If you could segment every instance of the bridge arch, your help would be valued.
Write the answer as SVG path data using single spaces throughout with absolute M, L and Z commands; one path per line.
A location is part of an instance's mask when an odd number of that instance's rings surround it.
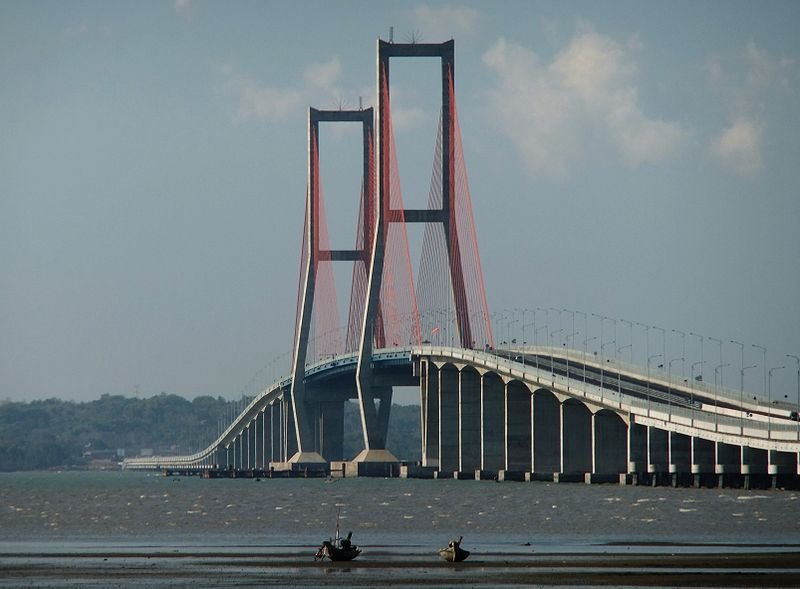
M 572 398 L 567 398 L 561 405 L 561 427 L 562 435 L 561 472 L 568 474 L 584 474 L 592 471 L 592 414 L 588 406 L 579 400 Z
M 459 469 L 460 458 L 459 453 L 459 370 L 454 364 L 449 362 L 441 365 L 438 370 L 439 382 L 439 471 L 453 472 Z
M 532 393 L 526 384 L 518 380 L 511 380 L 506 385 L 506 438 L 505 442 L 506 450 L 506 470 L 517 471 L 527 471 L 531 469 L 532 461 Z
M 481 386 L 481 440 L 482 444 L 481 469 L 489 471 L 498 471 L 504 469 L 506 461 L 505 442 L 505 384 L 501 376 L 494 372 L 488 372 L 483 375 Z
M 561 437 L 560 402 L 554 393 L 547 389 L 541 388 L 534 391 L 532 397 L 532 437 L 533 471 L 545 475 L 561 471 Z
M 593 443 L 593 463 L 592 472 L 596 474 L 607 475 L 623 473 L 627 471 L 627 425 L 623 419 L 617 412 L 607 409 L 602 409 L 592 415 Z
M 463 472 L 473 471 L 481 468 L 481 389 L 482 377 L 476 368 L 468 365 L 462 368 L 459 373 L 459 431 L 460 461 L 459 470 Z

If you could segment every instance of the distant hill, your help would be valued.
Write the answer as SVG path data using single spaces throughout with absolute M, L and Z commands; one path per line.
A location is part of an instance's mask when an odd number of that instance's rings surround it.
M 221 397 L 201 396 L 190 401 L 180 396 L 164 393 L 145 399 L 133 398 L 115 395 L 104 395 L 98 400 L 80 403 L 52 399 L 29 402 L 4 402 L 0 404 L 0 471 L 33 470 L 76 467 L 84 468 L 100 461 L 119 460 L 125 455 L 136 455 L 143 449 L 151 449 L 154 454 L 180 454 L 193 452 L 204 446 L 216 435 L 222 416 L 231 415 L 231 404 Z M 419 407 L 394 405 L 392 409 L 387 447 L 401 460 L 420 460 L 420 438 Z M 364 447 L 356 403 L 350 401 L 345 408 L 345 457 L 353 457 Z

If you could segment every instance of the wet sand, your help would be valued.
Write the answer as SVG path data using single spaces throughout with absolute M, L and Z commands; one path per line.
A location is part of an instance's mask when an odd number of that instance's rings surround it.
M 357 560 L 347 563 L 314 562 L 311 549 L 272 556 L 244 552 L 182 549 L 178 550 L 36 553 L 18 553 L 0 554 L 0 587 L 38 587 L 43 588 L 86 587 L 243 587 L 270 586 L 313 587 L 413 587 L 481 586 L 490 587 L 545 586 L 705 587 L 800 587 L 800 555 L 796 548 L 786 552 L 687 554 L 517 554 L 473 555 L 464 563 L 449 564 L 432 555 L 415 553 L 400 556 L 384 550 L 362 554 Z

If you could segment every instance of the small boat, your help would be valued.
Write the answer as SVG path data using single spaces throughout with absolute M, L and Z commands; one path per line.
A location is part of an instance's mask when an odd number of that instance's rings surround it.
M 470 551 L 463 550 L 460 546 L 463 536 L 462 536 L 457 540 L 453 539 L 449 543 L 447 547 L 439 550 L 439 555 L 445 560 L 449 562 L 460 562 L 466 559 L 470 555 Z
M 315 561 L 320 560 L 324 561 L 326 558 L 331 561 L 350 561 L 356 558 L 362 552 L 359 548 L 351 542 L 352 531 L 347 534 L 344 538 L 340 537 L 340 531 L 338 517 L 337 519 L 336 532 L 335 537 L 324 541 L 318 550 L 315 556 Z

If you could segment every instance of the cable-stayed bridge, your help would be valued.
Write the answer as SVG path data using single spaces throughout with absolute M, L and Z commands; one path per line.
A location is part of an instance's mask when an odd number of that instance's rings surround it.
M 789 403 L 761 402 L 744 388 L 745 366 L 741 365 L 742 387 L 738 392 L 722 387 L 725 362 L 714 362 L 700 358 L 686 378 L 685 332 L 681 356 L 668 358 L 663 328 L 661 354 L 645 352 L 645 368 L 620 361 L 626 348 L 633 359 L 633 322 L 627 343 L 616 337 L 616 320 L 600 317 L 600 336 L 578 342 L 573 310 L 571 331 L 563 325 L 559 311 L 559 329 L 551 331 L 550 317 L 537 327 L 537 309 L 528 324 L 526 311 L 488 312 L 455 100 L 454 41 L 439 44 L 377 42 L 377 109 L 308 111 L 308 182 L 292 363 L 288 373 L 255 397 L 208 446 L 191 455 L 126 459 L 124 468 L 192 472 L 329 472 L 334 462 L 347 472 L 384 475 L 400 470 L 386 444 L 393 389 L 412 385 L 420 391 L 421 464 L 403 467 L 405 475 L 576 480 L 641 480 L 750 485 L 753 477 L 776 484 L 795 484 L 800 470 L 800 429 Z M 413 209 L 404 207 L 394 141 L 389 83 L 391 58 L 437 57 L 441 63 L 441 111 L 427 208 Z M 361 124 L 363 166 L 356 239 L 353 249 L 330 249 L 319 162 L 321 126 L 338 123 Z M 343 457 L 344 406 L 352 398 L 358 401 L 365 450 L 355 457 Z M 351 264 L 352 270 L 346 320 L 340 319 L 332 264 Z M 407 224 L 425 224 L 416 277 L 412 271 Z M 613 339 L 602 334 L 606 320 L 615 322 Z M 703 378 L 715 363 L 713 388 Z M 501 344 L 495 345 L 493 327 L 500 330 Z M 649 326 L 645 326 L 645 348 L 650 344 Z M 542 345 L 536 333 L 546 331 Z

